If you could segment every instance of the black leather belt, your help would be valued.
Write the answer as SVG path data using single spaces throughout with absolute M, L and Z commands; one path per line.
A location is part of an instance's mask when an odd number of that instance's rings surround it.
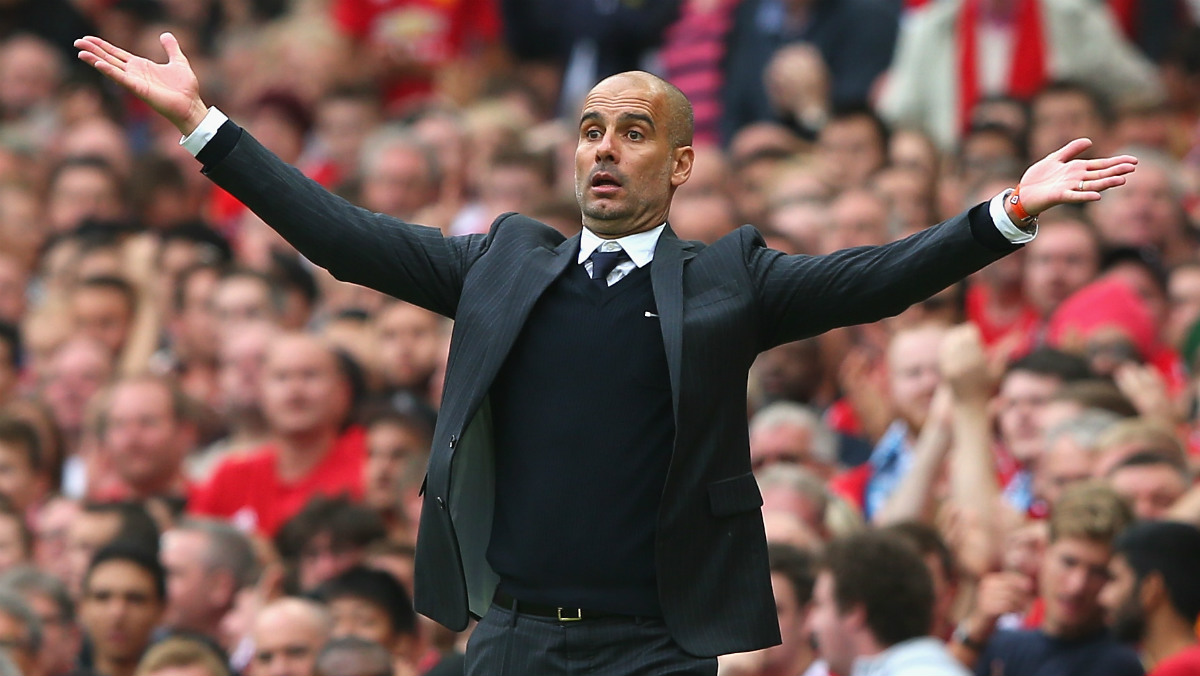
M 554 619 L 564 622 L 617 617 L 629 617 L 613 613 L 603 612 L 577 608 L 559 607 L 542 604 L 529 603 L 517 600 L 502 591 L 496 590 L 492 603 L 502 608 L 521 614 Z

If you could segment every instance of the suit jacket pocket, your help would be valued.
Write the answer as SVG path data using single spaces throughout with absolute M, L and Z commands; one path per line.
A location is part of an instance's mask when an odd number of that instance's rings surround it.
M 759 509 L 763 502 L 757 483 L 752 472 L 708 484 L 708 490 L 711 512 L 716 516 L 730 516 Z

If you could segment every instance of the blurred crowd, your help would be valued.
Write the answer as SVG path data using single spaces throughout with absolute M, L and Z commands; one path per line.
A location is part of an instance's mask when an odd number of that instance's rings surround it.
M 780 251 L 812 256 L 902 238 L 1016 185 L 1025 166 L 1078 136 L 1093 139 L 1093 156 L 1130 152 L 1141 159 L 1136 173 L 1098 202 L 1044 213 L 1037 237 L 1022 250 L 894 318 L 839 330 L 765 352 L 751 371 L 747 396 L 751 456 L 760 484 L 783 646 L 721 659 L 725 675 L 851 674 L 850 607 L 867 607 L 870 635 L 906 637 L 905 620 L 976 674 L 1200 673 L 1195 630 L 1200 607 L 1200 358 L 1200 3 L 1189 0 L 0 0 L 0 655 L 0 673 L 174 676 L 369 676 L 461 673 L 465 639 L 414 615 L 410 598 L 420 494 L 453 322 L 370 290 L 340 282 L 308 262 L 238 202 L 209 183 L 171 125 L 76 61 L 71 41 L 91 33 L 162 62 L 159 34 L 171 30 L 201 78 L 202 96 L 311 178 L 363 208 L 438 228 L 447 236 L 485 232 L 498 214 L 517 210 L 572 235 L 582 227 L 571 180 L 579 97 L 601 77 L 635 67 L 663 74 L 696 105 L 696 171 L 675 197 L 669 223 L 679 237 L 711 242 L 750 222 Z M 907 568 L 874 536 L 884 532 L 918 551 L 925 567 Z M 895 587 L 873 585 L 881 567 L 894 569 Z M 1171 659 L 1188 659 L 1193 671 L 1166 671 Z

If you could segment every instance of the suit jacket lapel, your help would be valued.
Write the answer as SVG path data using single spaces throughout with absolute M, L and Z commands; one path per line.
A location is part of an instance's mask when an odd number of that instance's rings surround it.
M 695 255 L 690 244 L 679 239 L 668 225 L 658 240 L 651 270 L 652 285 L 662 333 L 670 377 L 674 412 L 678 418 L 679 399 L 681 388 L 683 315 L 682 275 L 684 262 Z

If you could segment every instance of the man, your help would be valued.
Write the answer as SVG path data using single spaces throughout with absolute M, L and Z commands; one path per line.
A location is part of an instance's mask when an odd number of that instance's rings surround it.
M 996 621 L 1001 615 L 1023 608 L 1030 592 L 1024 580 L 1010 573 L 998 573 L 982 578 L 977 605 L 955 633 L 955 649 L 960 659 L 974 665 L 977 676 L 1085 676 L 1102 673 L 1112 676 L 1139 676 L 1144 672 L 1134 652 L 1110 637 L 1098 596 L 1107 579 L 1113 539 L 1132 522 L 1132 513 L 1119 496 L 1105 485 L 1091 483 L 1071 488 L 1052 508 L 1048 546 L 1040 566 L 1038 588 L 1044 603 L 1044 618 L 1039 629 L 995 631 Z
M 65 676 L 74 670 L 81 643 L 81 638 L 75 615 L 75 606 L 64 583 L 51 573 L 31 567 L 22 567 L 5 572 L 0 578 L 0 589 L 7 589 L 21 596 L 36 615 L 42 627 L 42 646 L 38 655 L 37 672 L 43 676 Z
M 333 620 L 332 639 L 353 637 L 370 641 L 386 649 L 394 661 L 396 673 L 403 674 L 417 672 L 420 660 L 427 646 L 423 641 L 409 595 L 399 581 L 388 572 L 356 566 L 327 581 L 315 590 L 314 596 L 328 605 Z
M 165 600 L 165 573 L 153 554 L 143 548 L 123 542 L 115 542 L 97 553 L 91 563 L 84 580 L 79 614 L 81 623 L 92 650 L 91 674 L 107 676 L 132 676 L 161 618 Z
M 216 469 L 210 481 L 194 490 L 188 507 L 191 513 L 232 519 L 237 526 L 271 536 L 314 495 L 334 495 L 345 492 L 354 497 L 361 496 L 365 438 L 360 427 L 345 427 L 351 400 L 350 387 L 335 351 L 314 336 L 297 333 L 280 335 L 270 345 L 263 368 L 260 401 L 272 437 L 260 447 L 226 459 Z
M 110 485 L 101 486 L 93 498 L 103 500 L 130 499 L 142 500 L 153 497 L 185 498 L 188 487 L 184 472 L 184 461 L 195 445 L 197 433 L 190 402 L 174 382 L 161 376 L 146 375 L 125 378 L 117 381 L 101 400 L 99 425 L 102 452 L 115 480 Z
M 751 420 L 749 443 L 752 467 L 757 471 L 771 464 L 782 462 L 796 464 L 803 467 L 826 480 L 837 467 L 837 440 L 833 433 L 813 410 L 799 404 L 781 401 L 769 405 L 758 411 Z
M 221 619 L 232 609 L 238 592 L 256 581 L 257 561 L 253 546 L 244 534 L 224 522 L 198 519 L 184 521 L 166 531 L 162 538 L 161 560 L 167 575 L 167 603 L 163 620 L 163 625 L 174 631 L 184 631 L 204 636 L 214 641 L 219 640 Z
M 253 623 L 252 634 L 255 650 L 248 672 L 248 676 L 314 676 L 316 658 L 331 635 L 332 619 L 327 609 L 314 601 L 292 597 L 285 597 L 269 604 L 260 610 Z
M 1184 459 L 1154 450 L 1146 450 L 1133 453 L 1122 460 L 1105 474 L 1111 487 L 1130 504 L 1136 517 L 1140 520 L 1157 520 L 1167 518 L 1171 509 L 1186 492 L 1191 484 L 1188 469 Z
M 1032 476 L 1031 483 L 1034 500 L 1042 503 L 1051 509 L 1069 487 L 1074 484 L 1086 481 L 1095 476 L 1100 457 L 1097 447 L 1102 434 L 1120 419 L 1108 411 L 1089 409 L 1046 430 L 1045 448 Z
M 1189 524 L 1166 522 L 1145 522 L 1134 525 L 1121 534 L 1114 545 L 1114 554 L 1109 565 L 1110 579 L 1101 592 L 1100 598 L 1117 639 L 1139 644 L 1143 660 L 1150 676 L 1183 676 L 1200 673 L 1200 650 L 1195 629 L 1200 612 L 1200 582 L 1195 574 L 1200 568 L 1200 530 Z
M 91 338 L 104 346 L 115 357 L 120 357 L 132 330 L 138 302 L 136 288 L 125 279 L 112 276 L 97 276 L 83 279 L 71 293 L 70 306 L 76 333 Z
M 142 504 L 130 502 L 109 503 L 85 503 L 78 514 L 71 520 L 66 533 L 66 568 L 69 572 L 64 581 L 73 594 L 78 596 L 82 587 L 83 580 L 94 556 L 107 545 L 116 541 L 131 542 L 152 551 L 157 555 L 160 535 L 156 524 Z
M 691 174 L 691 106 L 677 89 L 647 73 L 623 73 L 598 84 L 584 101 L 576 153 L 576 191 L 585 230 L 572 240 L 521 215 L 499 219 L 489 234 L 455 238 L 356 209 L 302 181 L 217 111 L 209 118 L 196 79 L 172 35 L 162 35 L 171 60 L 160 66 L 91 37 L 76 42 L 83 59 L 147 100 L 187 136 L 204 126 L 190 141 L 210 177 L 259 213 L 312 260 L 339 278 L 373 288 L 456 319 L 421 517 L 415 601 L 418 610 L 457 631 L 466 628 L 471 612 L 484 618 L 473 634 L 467 673 L 527 673 L 591 669 L 608 673 L 645 672 L 651 662 L 668 663 L 678 672 L 713 673 L 716 654 L 761 648 L 778 642 L 757 492 L 749 464 L 744 392 L 748 369 L 758 351 L 841 325 L 879 319 L 931 294 L 1017 247 L 997 229 L 991 206 L 1015 240 L 1027 239 L 1003 212 L 1022 205 L 1031 216 L 1059 203 L 1093 200 L 1133 169 L 1133 157 L 1067 163 L 1089 144 L 1081 140 L 1028 170 L 1015 206 L 999 197 L 944 225 L 882 248 L 852 250 L 830 258 L 789 257 L 766 248 L 753 228 L 742 228 L 708 248 L 678 240 L 665 226 L 672 196 Z M 582 653 L 555 648 L 556 639 L 539 631 L 548 618 L 614 616 L 582 627 L 598 643 Z M 581 638 L 578 621 L 556 637 Z
M 213 649 L 197 639 L 178 637 L 171 637 L 157 643 L 148 651 L 139 664 L 134 676 L 230 676 L 230 670 Z
M 286 564 L 292 569 L 296 586 L 303 593 L 308 593 L 324 582 L 365 561 L 368 548 L 373 544 L 384 540 L 386 535 L 385 526 L 380 516 L 368 506 L 348 500 L 345 496 L 334 497 L 314 496 L 297 515 L 284 524 L 275 538 L 276 548 Z
M 22 676 L 43 676 L 38 658 L 42 645 L 42 624 L 35 613 L 20 596 L 11 591 L 0 591 L 0 644 L 17 665 Z
M 965 676 L 968 672 L 949 655 L 941 641 L 927 636 L 932 623 L 934 590 L 929 570 L 917 551 L 897 535 L 879 531 L 869 531 L 831 541 L 818 566 L 810 622 L 821 657 L 827 661 L 831 671 L 840 674 L 887 674 L 891 676 Z
M 348 635 L 331 640 L 322 650 L 318 656 L 315 668 L 315 676 L 392 676 L 397 673 L 392 667 L 391 657 L 385 649 L 377 643 L 354 636 Z

